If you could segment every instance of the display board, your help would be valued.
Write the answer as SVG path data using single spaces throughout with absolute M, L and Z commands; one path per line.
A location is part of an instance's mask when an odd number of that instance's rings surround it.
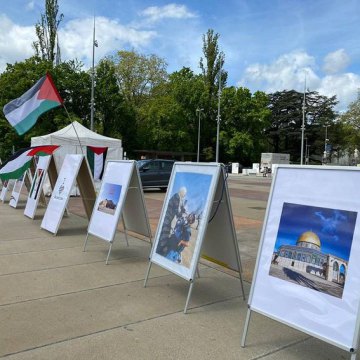
M 355 167 L 291 166 L 279 165 L 275 173 L 269 198 L 249 300 L 249 308 L 242 341 L 244 347 L 251 311 L 255 311 L 353 353 L 358 348 L 360 295 L 360 207 L 360 169 Z
M 106 241 L 113 243 L 120 216 L 122 217 L 125 231 L 129 230 L 146 236 L 151 239 L 151 232 L 145 205 L 139 173 L 135 161 L 127 161 L 107 161 L 99 193 L 93 210 L 88 229 L 88 233 Z M 85 249 L 88 236 L 85 241 L 84 248 Z M 110 253 L 110 247 L 108 258 Z
M 242 286 L 240 257 L 232 216 L 226 181 L 225 181 L 223 169 L 219 163 L 175 163 L 170 180 L 151 254 L 148 272 L 145 281 L 145 286 L 149 274 L 151 262 L 160 266 L 191 282 L 191 284 L 185 309 L 186 310 L 199 260 L 200 254 L 204 254 L 208 259 L 235 269 L 239 272 Z M 215 231 L 215 227 L 217 228 L 215 233 L 211 235 L 211 231 Z
M 8 192 L 12 191 L 13 187 L 15 183 L 15 180 L 10 179 L 12 180 L 7 180 L 3 182 L 3 186 L 0 195 L 0 202 L 1 200 L 4 204 L 6 202 L 7 198 L 7 196 Z
M 25 180 L 26 176 L 27 177 L 27 170 L 20 178 L 15 181 L 12 191 L 10 199 L 9 204 L 11 207 L 16 208 L 18 204 L 20 196 Z
M 76 180 L 77 182 L 86 213 L 89 219 L 96 198 L 96 194 L 89 167 L 84 155 L 74 154 L 67 154 L 65 158 L 59 174 L 41 225 L 42 228 L 56 234 L 58 230 L 66 208 L 70 196 L 70 192 Z
M 57 177 L 57 173 L 55 164 L 52 155 L 47 156 L 43 156 L 39 157 L 36 168 L 33 175 L 33 179 L 30 188 L 29 194 L 24 212 L 24 215 L 32 219 L 34 219 L 39 202 L 40 198 L 44 196 L 43 191 L 43 187 L 46 176 L 46 174 L 49 174 L 49 178 L 53 189 L 56 182 Z M 56 174 L 52 174 L 53 171 Z M 49 165 L 52 163 L 52 166 Z
M 227 175 L 222 167 L 220 174 L 218 184 L 216 189 L 215 196 L 210 214 L 210 219 L 208 223 L 203 244 L 201 251 L 201 257 L 205 259 L 237 272 L 241 272 L 240 263 L 240 256 L 233 216 L 227 182 Z

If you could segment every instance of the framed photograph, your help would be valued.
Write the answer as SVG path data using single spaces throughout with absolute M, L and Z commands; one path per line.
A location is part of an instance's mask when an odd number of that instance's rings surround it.
M 360 169 L 352 167 L 292 166 L 280 165 L 276 170 L 268 203 L 249 301 L 250 309 L 256 311 L 346 350 L 356 348 L 359 323 L 360 285 L 360 218 L 360 189 L 358 185 L 360 181 Z
M 175 163 L 170 180 L 168 190 L 165 199 L 150 260 L 188 280 L 193 278 L 199 256 L 204 235 L 209 218 L 220 169 L 216 164 L 205 164 Z

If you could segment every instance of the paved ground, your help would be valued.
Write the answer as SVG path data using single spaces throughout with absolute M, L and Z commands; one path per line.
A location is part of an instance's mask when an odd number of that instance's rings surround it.
M 187 282 L 154 265 L 151 272 L 147 288 L 143 288 L 143 282 L 148 263 L 150 244 L 139 237 L 129 236 L 129 247 L 126 246 L 123 232 L 117 232 L 109 266 L 104 263 L 109 244 L 98 239 L 90 238 L 87 252 L 82 252 L 87 226 L 81 204 L 75 199 L 71 199 L 69 217 L 63 218 L 57 237 L 39 228 L 45 209 L 40 209 L 34 221 L 23 216 L 24 200 L 19 209 L 12 209 L 6 204 L 0 204 L 0 358 L 15 359 L 237 359 L 295 360 L 304 359 L 332 360 L 350 358 L 347 353 L 321 341 L 257 314 L 253 313 L 245 349 L 239 347 L 248 305 L 241 297 L 239 280 L 233 273 L 203 261 L 200 267 L 201 278 L 196 281 L 187 316 L 183 314 L 188 288 Z M 248 296 L 271 180 L 266 178 L 230 177 L 229 182 L 232 206 L 244 272 L 246 296 Z M 154 234 L 165 194 L 157 191 L 146 191 L 145 198 L 152 229 Z

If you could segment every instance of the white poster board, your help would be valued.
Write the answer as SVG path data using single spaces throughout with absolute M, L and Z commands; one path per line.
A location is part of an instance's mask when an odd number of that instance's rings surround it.
M 120 216 L 122 216 L 125 233 L 126 237 L 126 231 L 130 230 L 149 237 L 151 241 L 151 232 L 144 201 L 142 188 L 139 173 L 135 161 L 124 160 L 120 161 L 107 161 L 99 193 L 93 210 L 88 229 L 88 233 L 111 243 L 114 241 L 115 236 Z M 87 237 L 85 242 L 84 251 L 86 245 Z
M 39 157 L 36 169 L 34 174 L 30 189 L 29 194 L 24 212 L 24 215 L 32 219 L 34 218 L 40 198 L 43 193 L 43 187 L 45 179 L 52 156 L 51 155 L 47 156 L 43 156 Z
M 15 181 L 14 185 L 10 199 L 9 204 L 11 207 L 15 208 L 17 207 L 20 196 L 24 183 L 25 179 L 27 175 L 27 172 L 25 172 L 20 178 Z
M 125 200 L 134 166 L 134 162 L 121 162 L 109 161 L 107 162 L 100 189 L 92 214 L 88 229 L 88 233 L 96 236 L 104 240 L 111 242 L 113 241 L 122 208 Z
M 1 200 L 4 204 L 5 203 L 8 191 L 12 191 L 15 181 L 15 180 L 10 179 L 12 180 L 7 180 L 3 182 L 3 186 L 0 195 L 0 202 Z
M 63 164 L 59 173 L 58 178 L 53 191 L 41 224 L 41 228 L 53 233 L 56 234 L 57 232 L 70 196 L 70 192 L 74 184 L 81 165 L 84 160 L 84 156 L 75 154 L 66 154 Z
M 249 310 L 243 337 L 244 346 L 250 311 L 255 311 L 351 352 L 358 348 L 360 296 L 360 175 L 360 169 L 354 167 L 294 166 L 278 165 L 273 182 L 266 213 L 249 301 Z

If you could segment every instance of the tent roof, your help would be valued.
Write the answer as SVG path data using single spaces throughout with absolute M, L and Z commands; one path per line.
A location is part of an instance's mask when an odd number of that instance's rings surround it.
M 88 146 L 86 145 L 95 146 L 121 147 L 121 140 L 104 136 L 96 133 L 88 129 L 76 121 L 74 121 L 66 127 L 55 132 L 47 135 L 31 138 L 31 146 L 42 145 L 67 145 L 65 144 L 79 145 L 79 139 L 82 146 Z

